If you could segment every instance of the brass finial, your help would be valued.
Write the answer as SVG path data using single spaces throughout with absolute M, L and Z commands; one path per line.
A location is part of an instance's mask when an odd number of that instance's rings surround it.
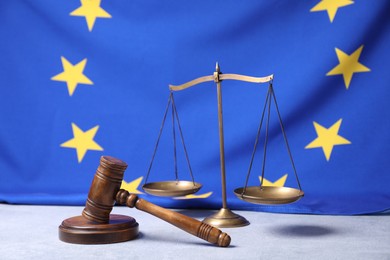
M 220 69 L 219 64 L 220 63 L 216 62 L 216 72 L 220 73 Z
M 220 77 L 219 79 L 220 72 L 220 68 L 218 62 L 216 62 L 216 70 L 213 75 L 214 77 L 214 82 L 218 83 L 219 81 L 220 83 Z

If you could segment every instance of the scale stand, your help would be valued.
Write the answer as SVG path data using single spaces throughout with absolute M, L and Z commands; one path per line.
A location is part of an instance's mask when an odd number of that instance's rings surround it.
M 256 83 L 264 83 L 272 81 L 274 75 L 270 75 L 265 77 L 253 77 L 236 74 L 221 74 L 219 66 L 217 62 L 216 66 L 216 70 L 213 75 L 205 76 L 195 79 L 184 84 L 175 86 L 173 85 L 169 85 L 170 91 L 180 91 L 204 82 L 214 81 L 217 86 L 218 110 L 219 133 L 220 149 L 220 162 L 221 172 L 222 194 L 222 208 L 216 213 L 204 219 L 203 222 L 218 227 L 239 227 L 249 225 L 249 222 L 243 217 L 232 212 L 227 206 L 226 189 L 225 159 L 224 148 L 223 114 L 222 109 L 222 93 L 221 84 L 222 80 L 235 80 Z

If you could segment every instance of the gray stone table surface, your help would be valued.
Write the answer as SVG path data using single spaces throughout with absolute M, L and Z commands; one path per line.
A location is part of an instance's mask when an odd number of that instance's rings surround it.
M 137 239 L 122 243 L 99 245 L 83 245 L 64 243 L 58 239 L 58 227 L 64 219 L 81 214 L 83 207 L 57 206 L 33 206 L 0 204 L 0 259 L 157 259 L 161 260 L 166 259 L 390 259 L 390 214 L 363 216 L 337 216 L 315 215 L 280 214 L 245 211 L 236 212 L 248 219 L 252 223 L 248 226 L 237 228 L 227 228 L 221 229 L 232 237 L 231 245 L 227 248 L 222 248 L 212 245 L 144 212 L 124 207 L 114 207 L 112 213 L 132 216 L 139 224 L 140 232 Z M 211 211 L 193 210 L 178 210 L 179 212 L 201 220 L 212 213 Z

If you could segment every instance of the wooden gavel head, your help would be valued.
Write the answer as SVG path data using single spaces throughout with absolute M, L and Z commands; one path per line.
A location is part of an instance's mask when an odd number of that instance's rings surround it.
M 108 156 L 102 156 L 100 160 L 100 164 L 97 169 L 91 186 L 89 192 L 85 207 L 82 213 L 83 216 L 89 220 L 95 222 L 105 224 L 109 222 L 110 214 L 115 203 L 115 197 L 120 188 L 127 165 L 126 163 L 118 159 Z

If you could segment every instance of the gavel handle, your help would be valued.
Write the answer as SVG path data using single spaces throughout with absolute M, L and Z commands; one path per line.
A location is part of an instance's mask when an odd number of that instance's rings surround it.
M 125 190 L 122 189 L 118 191 L 116 196 L 116 200 L 119 204 L 127 206 L 131 208 L 135 207 L 139 210 L 146 212 L 159 218 L 189 233 L 200 238 L 217 245 L 223 247 L 229 246 L 231 239 L 229 235 L 216 228 L 192 218 L 176 212 L 160 207 L 143 199 L 138 198 L 138 196 L 134 194 L 131 194 Z

